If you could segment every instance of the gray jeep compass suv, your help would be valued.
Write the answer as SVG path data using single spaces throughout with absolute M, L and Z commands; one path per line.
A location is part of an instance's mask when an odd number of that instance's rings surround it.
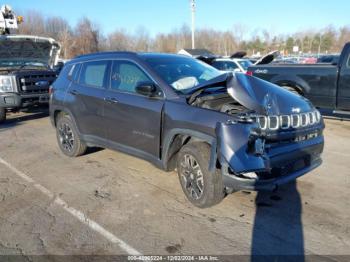
M 50 90 L 50 112 L 52 122 L 56 129 L 58 144 L 63 153 L 71 157 L 82 155 L 90 145 L 119 150 L 147 160 L 166 171 L 177 170 L 182 188 L 187 198 L 198 207 L 208 207 L 218 203 L 228 194 L 238 190 L 273 190 L 279 185 L 293 180 L 311 171 L 320 165 L 324 142 L 323 134 L 324 124 L 321 115 L 308 100 L 263 80 L 240 73 L 223 73 L 200 61 L 180 55 L 122 52 L 108 52 L 80 56 L 67 63 Z

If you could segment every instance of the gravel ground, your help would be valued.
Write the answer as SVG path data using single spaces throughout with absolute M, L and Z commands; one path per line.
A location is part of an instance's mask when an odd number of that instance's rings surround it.
M 57 146 L 55 134 L 45 110 L 36 112 L 11 114 L 8 121 L 0 127 L 0 254 L 5 255 L 116 255 L 134 253 L 149 255 L 186 255 L 190 254 L 231 255 L 248 255 L 252 254 L 275 255 L 324 255 L 329 256 L 350 255 L 350 152 L 350 122 L 326 120 L 324 163 L 320 168 L 290 184 L 282 187 L 276 192 L 237 192 L 227 197 L 221 204 L 209 209 L 197 209 L 188 202 L 181 190 L 176 173 L 163 172 L 147 162 L 118 152 L 94 149 L 82 157 L 70 159 L 62 155 Z

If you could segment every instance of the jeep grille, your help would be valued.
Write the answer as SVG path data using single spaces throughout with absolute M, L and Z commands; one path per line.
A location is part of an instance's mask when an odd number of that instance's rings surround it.
M 318 110 L 314 110 L 316 111 L 306 113 L 294 114 L 290 115 L 270 116 L 258 116 L 257 121 L 259 125 L 262 130 L 277 130 L 281 129 L 283 130 L 301 128 L 311 126 L 320 123 L 321 119 L 321 115 Z

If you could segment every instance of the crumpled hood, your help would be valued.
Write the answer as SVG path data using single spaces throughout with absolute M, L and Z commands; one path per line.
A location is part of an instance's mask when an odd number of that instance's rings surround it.
M 18 35 L 0 35 L 0 61 L 31 61 L 40 62 L 48 65 L 51 67 L 56 63 L 59 55 L 60 49 L 60 45 L 54 39 L 50 38 L 40 37 L 36 36 Z
M 233 77 L 229 78 L 227 83 L 228 93 L 237 101 L 247 108 L 253 110 L 262 115 L 277 115 L 292 114 L 312 111 L 314 107 L 307 99 L 303 97 L 288 91 L 276 85 L 258 78 L 246 75 L 242 73 L 236 73 Z

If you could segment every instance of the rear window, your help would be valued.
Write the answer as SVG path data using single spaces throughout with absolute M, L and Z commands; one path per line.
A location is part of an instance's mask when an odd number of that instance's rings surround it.
M 80 79 L 79 84 L 95 87 L 102 88 L 106 86 L 107 77 L 109 61 L 94 61 L 92 62 L 87 62 L 82 65 L 82 67 L 80 75 Z

